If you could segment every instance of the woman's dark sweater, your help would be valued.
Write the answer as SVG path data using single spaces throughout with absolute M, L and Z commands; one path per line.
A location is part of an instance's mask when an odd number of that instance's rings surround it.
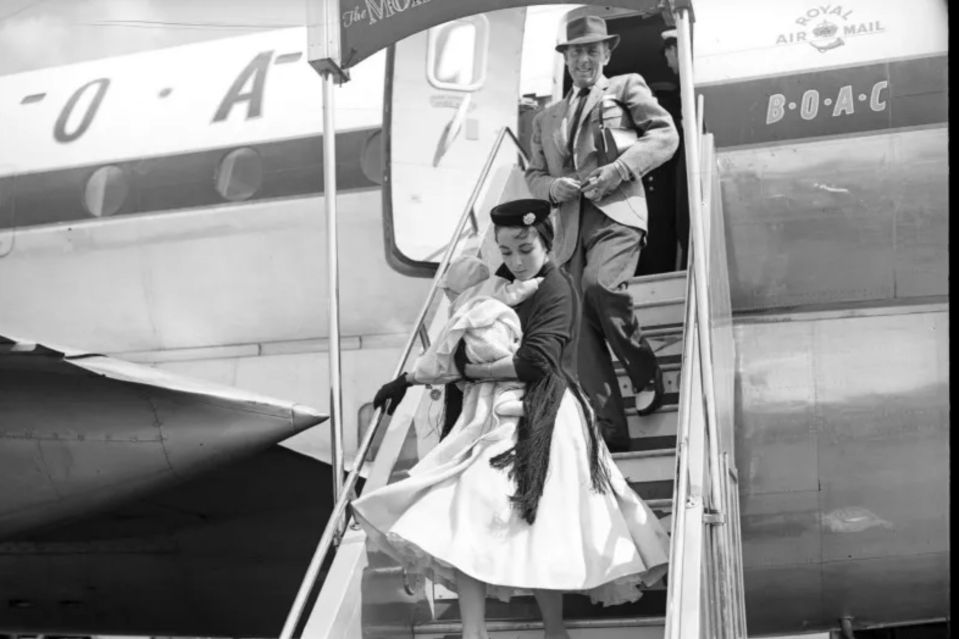
M 576 340 L 578 336 L 579 302 L 568 275 L 551 262 L 546 262 L 536 277 L 544 277 L 536 291 L 528 298 L 515 307 L 523 332 L 522 344 L 514 356 L 514 364 L 518 379 L 525 382 L 535 382 L 551 372 L 563 374 L 570 380 L 577 380 L 576 367 Z M 502 265 L 495 274 L 510 281 L 516 280 L 506 266 Z

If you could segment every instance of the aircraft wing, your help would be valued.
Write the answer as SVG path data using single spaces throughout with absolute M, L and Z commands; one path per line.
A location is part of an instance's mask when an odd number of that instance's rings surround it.
M 0 628 L 26 633 L 85 635 L 111 634 L 148 636 L 269 637 L 278 634 L 333 505 L 331 465 L 275 445 L 263 451 L 121 505 L 0 544 L 0 601 L 15 603 L 0 606 Z
M 0 539 L 113 506 L 263 450 L 327 418 L 312 408 L 170 373 L 92 353 L 10 336 L 0 336 Z

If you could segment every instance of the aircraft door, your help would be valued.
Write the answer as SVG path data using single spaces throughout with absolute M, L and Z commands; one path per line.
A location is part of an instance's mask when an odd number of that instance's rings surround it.
M 526 9 L 520 8 L 475 15 L 452 21 L 407 38 L 395 45 L 388 74 L 392 73 L 385 122 L 388 178 L 384 187 L 384 211 L 392 265 L 413 274 L 429 274 L 445 248 L 462 213 L 496 137 L 504 125 L 516 130 L 520 81 L 520 67 Z M 515 149 L 505 145 L 497 160 L 515 164 Z M 484 216 L 487 211 L 477 211 L 477 216 Z

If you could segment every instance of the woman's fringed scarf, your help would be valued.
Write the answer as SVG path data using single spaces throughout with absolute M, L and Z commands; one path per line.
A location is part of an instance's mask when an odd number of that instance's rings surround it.
M 530 524 L 534 523 L 538 504 L 543 492 L 548 469 L 552 436 L 561 401 L 567 388 L 571 389 L 582 405 L 587 420 L 588 448 L 592 486 L 597 492 L 605 493 L 610 485 L 609 470 L 599 456 L 597 432 L 593 425 L 592 414 L 577 384 L 556 373 L 551 373 L 528 385 L 523 399 L 524 415 L 518 419 L 516 443 L 512 448 L 490 459 L 491 466 L 498 469 L 510 467 L 509 476 L 516 484 L 516 491 L 510 498 L 520 515 Z
M 591 407 L 584 391 L 575 380 L 568 379 L 569 387 L 580 404 L 586 424 L 587 438 L 587 454 L 589 459 L 592 485 L 595 490 L 600 493 L 606 493 L 607 489 L 611 488 L 611 481 L 609 469 L 604 460 L 600 455 L 600 446 L 605 446 Z
M 457 421 L 462 411 L 462 407 L 464 396 L 463 392 L 454 381 L 445 385 L 443 413 L 443 423 L 440 436 L 440 442 L 448 435 Z

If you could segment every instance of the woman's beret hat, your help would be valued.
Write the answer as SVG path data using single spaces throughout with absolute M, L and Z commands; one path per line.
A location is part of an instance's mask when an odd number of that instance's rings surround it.
M 490 213 L 492 222 L 497 226 L 518 227 L 530 226 L 547 218 L 551 209 L 550 203 L 546 200 L 536 199 L 519 199 L 502 203 L 493 207 Z

